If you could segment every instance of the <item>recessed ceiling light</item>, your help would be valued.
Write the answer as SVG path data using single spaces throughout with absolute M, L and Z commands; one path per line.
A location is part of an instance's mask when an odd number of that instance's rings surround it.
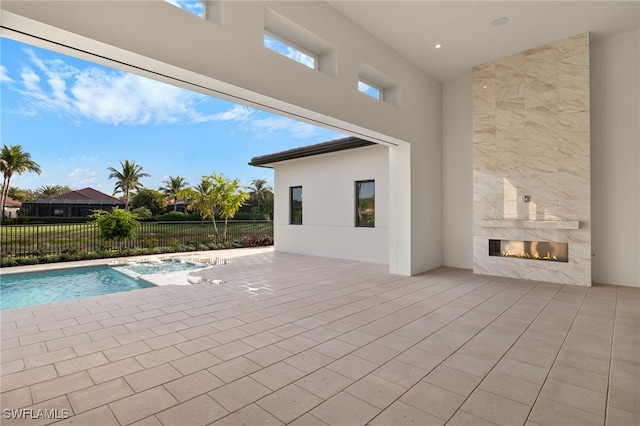
M 440 49 L 442 47 L 441 44 L 436 44 L 435 47 L 436 49 Z
M 492 26 L 497 27 L 501 26 L 507 23 L 510 20 L 506 17 L 500 17 L 495 19 L 491 22 L 491 24 Z

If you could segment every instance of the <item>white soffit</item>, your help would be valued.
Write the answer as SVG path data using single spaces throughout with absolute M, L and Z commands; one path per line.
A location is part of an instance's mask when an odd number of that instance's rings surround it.
M 403 1 L 354 1 L 328 0 L 329 4 L 408 59 L 440 82 L 452 81 L 470 75 L 472 67 L 584 32 L 591 32 L 591 42 L 613 35 L 640 28 L 640 1 Z M 490 22 L 499 17 L 507 17 L 509 22 L 500 26 L 492 26 Z M 436 49 L 435 44 L 441 44 L 442 48 Z

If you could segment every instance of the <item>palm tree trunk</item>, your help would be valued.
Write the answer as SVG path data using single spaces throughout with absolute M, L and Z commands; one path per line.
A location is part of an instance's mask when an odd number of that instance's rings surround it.
M 228 220 L 225 216 L 225 223 L 223 237 L 226 242 L 227 239 L 227 222 Z
M 212 214 L 212 220 L 214 228 L 214 232 L 216 236 L 216 240 L 218 236 L 219 235 L 217 227 L 215 220 L 215 214 Z
M 6 201 L 9 190 L 9 185 L 10 177 L 6 176 L 4 176 L 3 183 L 1 199 L 0 221 L 4 220 Z

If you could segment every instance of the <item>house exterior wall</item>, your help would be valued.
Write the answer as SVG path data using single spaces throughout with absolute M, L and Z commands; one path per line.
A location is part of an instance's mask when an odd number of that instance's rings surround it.
M 274 217 L 274 232 L 275 250 L 385 264 L 389 264 L 389 148 L 379 145 L 285 161 L 274 164 L 275 194 Z M 375 227 L 355 227 L 355 181 L 375 179 Z M 303 225 L 290 225 L 289 187 L 302 186 L 303 202 Z

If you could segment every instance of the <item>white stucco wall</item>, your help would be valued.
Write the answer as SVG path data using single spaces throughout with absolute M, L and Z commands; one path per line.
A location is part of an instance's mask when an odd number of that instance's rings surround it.
M 592 199 L 592 280 L 597 283 L 632 286 L 640 286 L 640 77 L 640 33 L 636 30 L 597 41 L 591 45 L 591 139 Z M 444 85 L 443 94 L 443 221 L 444 265 L 472 269 L 471 243 L 472 237 L 472 144 L 472 120 L 471 113 L 472 95 L 471 78 L 464 78 Z
M 467 77 L 443 85 L 443 234 L 443 262 L 446 266 L 470 269 L 473 268 L 473 179 L 472 122 L 472 77 Z
M 2 35 L 175 84 L 208 94 L 332 128 L 370 140 L 392 145 L 390 160 L 390 272 L 408 275 L 419 273 L 442 265 L 442 85 L 325 2 L 286 2 L 256 1 L 222 2 L 224 19 L 221 25 L 198 18 L 162 1 L 6 1 L 0 2 Z M 263 47 L 264 17 L 267 8 L 318 36 L 335 47 L 336 70 L 333 76 L 306 68 Z M 366 63 L 396 82 L 401 92 L 394 105 L 375 100 L 356 90 L 360 63 Z M 85 51 L 118 61 L 103 60 L 80 51 Z
M 591 45 L 591 156 L 592 184 L 592 277 L 594 282 L 640 287 L 640 31 L 636 30 L 607 38 Z
M 388 148 L 380 145 L 361 148 L 274 163 L 274 183 L 275 197 L 274 214 L 275 250 L 385 264 L 389 264 L 389 177 Z M 355 227 L 355 181 L 375 179 L 375 205 L 376 211 L 374 228 Z M 289 225 L 289 189 L 293 186 L 303 186 L 303 225 Z

